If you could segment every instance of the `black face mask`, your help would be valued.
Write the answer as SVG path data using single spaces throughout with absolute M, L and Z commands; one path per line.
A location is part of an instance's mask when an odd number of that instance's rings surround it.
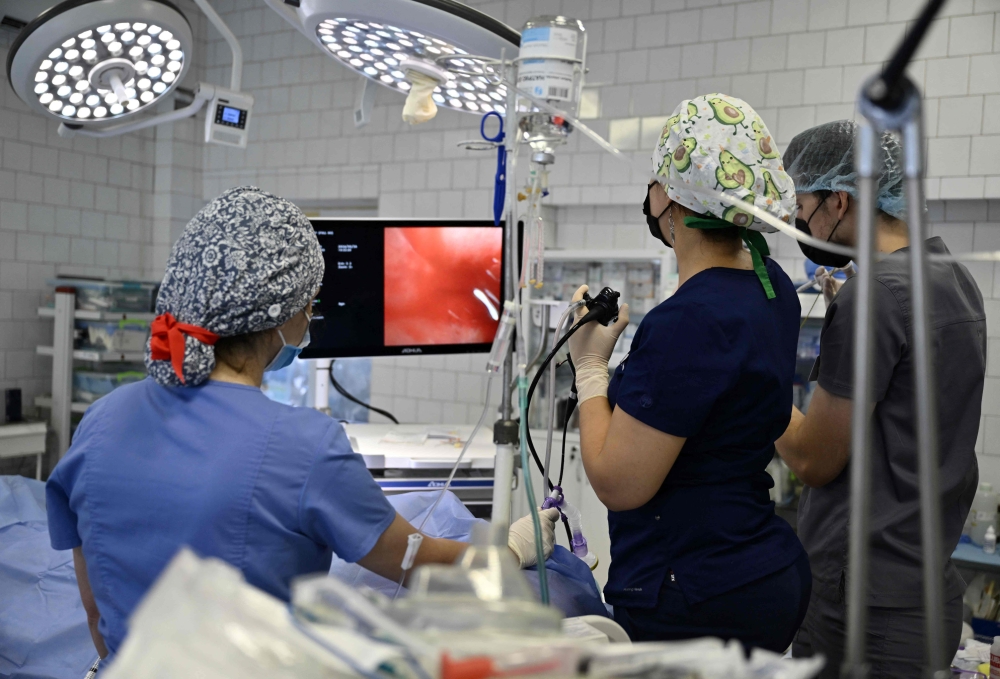
M 650 209 L 650 198 L 651 184 L 647 189 L 647 195 L 643 204 L 642 209 L 647 225 L 652 236 L 662 242 L 668 247 L 673 247 L 662 234 L 659 223 L 659 218 L 669 210 L 669 206 L 658 216 L 651 215 Z
M 798 241 L 799 248 L 805 256 L 816 264 L 826 267 L 841 268 L 846 266 L 852 261 L 850 257 L 830 252 Z M 796 220 L 796 228 L 806 234 L 812 236 L 809 224 L 812 218 L 831 194 L 828 193 L 813 212 L 808 221 L 798 218 Z M 833 235 L 842 220 L 838 220 L 826 241 L 830 242 Z

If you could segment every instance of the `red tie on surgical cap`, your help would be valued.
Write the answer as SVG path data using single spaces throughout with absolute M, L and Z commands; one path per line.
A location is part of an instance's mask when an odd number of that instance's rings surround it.
M 170 360 L 175 372 L 182 384 L 186 382 L 183 376 L 183 367 L 185 352 L 185 336 L 190 336 L 207 345 L 214 345 L 219 338 L 217 334 L 202 328 L 192 325 L 179 323 L 171 313 L 165 313 L 155 318 L 151 325 L 151 339 L 150 346 L 152 360 Z

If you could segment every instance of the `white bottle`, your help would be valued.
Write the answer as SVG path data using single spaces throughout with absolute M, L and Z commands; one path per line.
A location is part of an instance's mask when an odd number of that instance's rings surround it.
M 987 528 L 991 525 L 996 525 L 997 509 L 997 498 L 990 483 L 983 482 L 980 486 L 973 501 L 970 516 L 970 537 L 973 543 L 979 546 L 983 545 Z
M 1000 636 L 995 636 L 990 651 L 990 679 L 1000 679 Z
M 986 554 L 994 554 L 996 551 L 996 544 L 997 540 L 996 533 L 993 526 L 991 524 L 987 529 L 984 538 L 984 544 L 983 549 Z

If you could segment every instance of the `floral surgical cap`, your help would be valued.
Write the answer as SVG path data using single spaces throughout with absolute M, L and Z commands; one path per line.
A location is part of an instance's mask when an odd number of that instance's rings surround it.
M 172 250 L 157 299 L 153 335 L 146 351 L 146 364 L 151 376 L 164 386 L 195 385 L 205 382 L 215 365 L 214 338 L 242 335 L 267 330 L 282 325 L 306 307 L 322 282 L 324 263 L 321 249 L 308 218 L 292 203 L 254 187 L 241 187 L 228 190 L 201 210 L 188 224 Z M 166 347 L 169 329 L 172 358 L 154 358 L 158 347 Z
M 807 193 L 821 190 L 845 191 L 858 198 L 857 179 L 858 175 L 854 165 L 854 145 L 858 124 L 851 120 L 839 120 L 814 127 L 800 133 L 793 138 L 786 151 L 785 157 L 788 162 L 788 172 L 795 182 L 797 193 Z M 884 212 L 898 219 L 905 218 L 906 200 L 903 185 L 902 151 L 899 140 L 888 132 L 884 132 L 878 141 L 879 173 L 877 180 L 876 206 Z
M 733 225 L 741 228 L 741 234 L 754 260 L 754 267 L 769 299 L 775 296 L 762 257 L 769 254 L 765 239 L 758 232 L 775 232 L 775 228 L 754 217 L 751 213 L 721 201 L 716 194 L 723 193 L 764 210 L 788 224 L 794 219 L 796 207 L 795 186 L 783 166 L 780 154 L 764 122 L 749 104 L 732 96 L 714 93 L 681 102 L 667 121 L 652 155 L 654 179 L 667 178 L 667 197 L 707 218 L 684 218 L 688 227 L 708 229 Z

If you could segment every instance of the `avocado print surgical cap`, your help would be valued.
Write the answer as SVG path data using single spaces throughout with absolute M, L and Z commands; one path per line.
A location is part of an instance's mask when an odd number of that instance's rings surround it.
M 795 136 L 790 143 L 785 153 L 788 171 L 794 181 L 797 193 L 807 193 L 820 190 L 845 191 L 858 199 L 857 174 L 854 164 L 854 146 L 858 124 L 851 120 L 840 120 L 813 127 Z M 877 182 L 876 203 L 877 208 L 897 219 L 904 219 L 906 210 L 900 142 L 891 134 L 885 131 L 879 139 L 880 171 Z
M 214 343 L 217 339 L 268 330 L 284 324 L 308 305 L 323 279 L 324 263 L 321 249 L 310 221 L 295 204 L 254 187 L 231 188 L 202 209 L 187 225 L 171 252 L 157 299 L 151 338 L 146 351 L 146 364 L 151 376 L 163 386 L 195 386 L 207 380 L 215 365 Z
M 735 97 L 714 93 L 683 101 L 668 119 L 652 156 L 654 179 L 667 178 L 667 197 L 702 216 L 684 218 L 685 225 L 692 228 L 713 229 L 737 226 L 753 259 L 754 269 L 769 299 L 776 297 L 763 260 L 770 253 L 761 232 L 775 232 L 775 228 L 754 217 L 750 212 L 728 204 L 718 198 L 718 193 L 724 193 L 768 212 L 788 224 L 795 217 L 796 197 L 793 183 L 784 170 L 779 152 L 764 122 L 749 104 Z
M 667 189 L 667 196 L 697 213 L 713 216 L 735 225 L 757 231 L 772 232 L 777 230 L 744 211 L 720 201 L 714 194 L 724 192 L 764 210 L 787 223 L 793 220 L 796 204 L 795 187 L 784 169 L 778 149 L 764 122 L 750 105 L 738 98 L 716 92 L 680 102 L 664 127 L 652 157 L 654 178 L 665 177 L 670 185 Z

